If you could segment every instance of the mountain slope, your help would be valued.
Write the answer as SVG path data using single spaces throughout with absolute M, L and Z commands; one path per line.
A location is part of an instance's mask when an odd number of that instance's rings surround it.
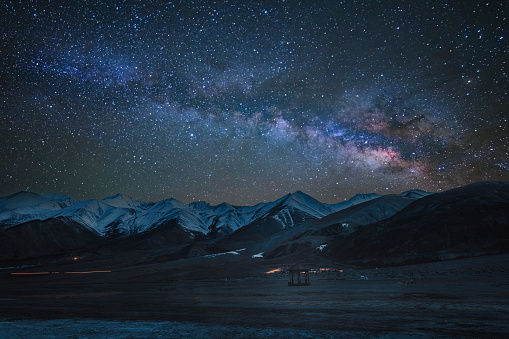
M 262 203 L 252 206 L 235 206 L 225 203 L 213 206 L 205 202 L 194 202 L 186 205 L 174 199 L 168 199 L 156 202 L 143 202 L 118 194 L 101 200 L 93 199 L 81 201 L 65 196 L 54 194 L 40 195 L 28 192 L 22 192 L 0 199 L 0 229 L 5 231 L 0 236 L 11 239 L 13 243 L 9 248 L 24 248 L 25 244 L 14 244 L 18 241 L 32 242 L 33 247 L 26 255 L 37 256 L 37 247 L 41 248 L 41 255 L 79 247 L 74 234 L 87 233 L 103 239 L 119 248 L 142 248 L 172 246 L 207 239 L 220 239 L 220 243 L 234 247 L 250 244 L 258 248 L 268 249 L 303 230 L 314 221 L 321 219 L 343 209 L 379 199 L 378 194 L 360 194 L 347 201 L 332 205 L 322 203 L 302 192 L 297 191 L 272 202 Z M 37 230 L 42 233 L 46 229 L 49 243 L 47 248 L 37 241 L 15 235 L 23 233 L 33 234 L 36 224 L 47 226 Z M 64 241 L 55 233 L 57 229 L 69 236 L 69 241 L 75 245 L 56 245 Z M 20 257 L 12 251 L 10 257 L 5 249 L 0 257 L 7 258 Z M 31 238 L 45 238 L 44 234 L 40 234 Z M 88 246 L 88 234 L 82 246 Z M 376 220 L 365 214 L 363 219 Z M 282 233 L 274 237 L 275 233 Z M 360 214 L 357 219 L 363 218 Z
M 330 233 L 335 228 L 339 226 L 350 229 L 354 229 L 361 225 L 365 225 L 389 218 L 417 199 L 417 198 L 407 196 L 404 192 L 402 195 L 391 195 L 383 196 L 363 202 L 340 211 L 330 214 L 319 220 L 311 224 L 310 226 L 315 234 L 324 233 Z
M 280 242 L 274 247 L 267 250 L 266 257 L 271 258 L 280 257 L 299 252 L 309 252 L 318 248 L 323 245 L 319 251 L 323 250 L 327 244 L 333 241 L 334 237 L 353 233 L 364 226 L 378 221 L 386 219 L 416 200 L 416 198 L 398 195 L 389 195 L 387 196 L 381 196 L 362 202 L 340 211 L 328 215 L 320 219 L 309 222 L 305 227 L 300 227 L 290 236 L 282 238 Z
M 340 237 L 327 248 L 327 253 L 336 260 L 343 262 L 379 265 L 399 264 L 448 259 L 504 252 L 509 252 L 509 182 L 481 182 L 425 197 L 414 202 L 387 220 L 369 225 L 348 236 Z
M 287 195 L 265 206 L 258 211 L 259 217 L 250 223 L 234 232 L 223 239 L 218 243 L 222 246 L 236 246 L 247 247 L 253 251 L 264 251 L 269 249 L 306 228 L 311 223 L 315 220 L 322 218 L 345 206 L 351 206 L 355 203 L 348 201 L 340 206 L 329 205 L 321 203 L 303 192 L 299 191 Z
M 346 209 L 351 207 L 380 197 L 382 195 L 374 194 L 376 193 L 372 193 L 368 194 L 357 194 L 349 200 L 335 204 L 329 206 L 335 211 L 338 211 Z
M 272 203 L 270 203 L 257 210 L 256 217 L 254 221 L 243 227 L 232 234 L 230 238 L 239 238 L 252 239 L 255 234 L 268 235 L 276 232 L 281 229 L 292 227 L 308 220 L 312 220 L 320 218 L 334 211 L 329 206 L 321 203 L 300 191 L 298 191 L 292 194 L 288 194 Z
M 5 260 L 20 259 L 50 255 L 60 254 L 67 251 L 95 247 L 103 243 L 103 239 L 96 233 L 71 220 L 64 218 L 54 218 L 42 221 L 32 221 L 12 227 L 6 230 L 0 230 L 0 260 Z
M 55 214 L 59 211 L 72 205 L 79 201 L 68 196 L 53 194 L 46 194 L 40 195 L 30 192 L 17 192 L 19 193 L 0 198 L 0 228 L 8 228 L 29 221 L 39 219 L 45 219 Z

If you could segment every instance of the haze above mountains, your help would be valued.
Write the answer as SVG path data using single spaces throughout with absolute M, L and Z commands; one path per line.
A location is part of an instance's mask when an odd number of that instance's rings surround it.
M 14 260 L 46 256 L 64 255 L 73 251 L 86 251 L 96 248 L 127 252 L 143 249 L 163 251 L 168 260 L 221 253 L 241 248 L 265 258 L 286 258 L 295 261 L 298 257 L 321 256 L 335 261 L 365 264 L 400 264 L 405 262 L 442 260 L 465 256 L 507 252 L 509 235 L 509 182 L 482 182 L 440 193 L 433 194 L 419 190 L 411 190 L 398 195 L 359 194 L 347 201 L 336 204 L 324 204 L 300 191 L 286 195 L 276 201 L 249 206 L 233 206 L 226 203 L 215 206 L 202 202 L 195 202 L 185 205 L 173 198 L 156 202 L 140 202 L 119 194 L 105 199 L 80 201 L 64 195 L 21 192 L 0 199 L 0 260 Z

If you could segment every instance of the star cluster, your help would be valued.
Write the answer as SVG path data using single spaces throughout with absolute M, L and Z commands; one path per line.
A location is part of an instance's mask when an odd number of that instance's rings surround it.
M 83 199 L 104 197 L 120 192 L 141 200 L 151 201 L 174 197 L 184 202 L 199 200 L 247 205 L 276 198 L 299 189 L 326 203 L 338 202 L 360 192 L 395 193 L 414 188 L 439 191 L 481 180 L 509 180 L 509 64 L 508 5 L 501 1 L 325 1 L 46 1 L 5 1 L 1 6 L 0 133 L 0 196 L 27 189 L 38 192 L 59 192 Z

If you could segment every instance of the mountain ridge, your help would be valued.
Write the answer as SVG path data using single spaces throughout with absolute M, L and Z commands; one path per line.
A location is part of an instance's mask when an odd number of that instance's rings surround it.
M 368 225 L 354 234 L 338 237 L 328 247 L 327 252 L 335 260 L 365 265 L 398 265 L 440 260 L 448 260 L 465 257 L 509 252 L 509 181 L 492 181 L 475 183 L 427 196 L 412 202 L 389 218 Z
M 336 204 L 325 204 L 300 191 L 288 194 L 272 202 L 265 202 L 250 206 L 236 206 L 226 203 L 211 205 L 205 202 L 194 202 L 186 205 L 173 198 L 150 203 L 137 201 L 127 196 L 119 194 L 100 200 L 94 199 L 80 201 L 64 195 L 21 192 L 0 199 L 0 260 L 15 260 L 40 256 L 56 255 L 77 250 L 88 251 L 95 246 L 100 246 L 103 253 L 124 255 L 128 252 L 147 251 L 153 254 L 156 261 L 175 260 L 197 255 L 214 254 L 218 251 L 228 252 L 243 248 L 249 253 L 271 260 L 297 261 L 312 257 L 359 265 L 392 265 L 509 252 L 509 182 L 481 182 L 438 193 L 430 193 L 420 190 L 411 190 L 396 194 L 382 195 L 374 194 L 358 194 L 346 201 Z
M 247 226 L 257 229 L 262 223 L 265 228 L 261 235 L 271 234 L 280 230 L 291 228 L 308 221 L 315 220 L 366 200 L 378 198 L 377 194 L 357 195 L 348 201 L 337 204 L 324 204 L 301 191 L 290 193 L 272 202 L 264 202 L 251 206 L 236 206 L 225 203 L 211 205 L 205 202 L 192 202 L 186 205 L 173 198 L 152 202 L 137 201 L 128 196 L 119 193 L 100 200 L 90 199 L 81 201 L 68 196 L 55 193 L 43 194 L 22 191 L 5 197 L 0 198 L 0 229 L 6 231 L 17 226 L 30 228 L 32 231 L 41 229 L 30 226 L 37 222 L 62 227 L 62 220 L 68 220 L 69 227 L 82 228 L 104 239 L 116 239 L 129 237 L 148 232 L 164 225 L 172 224 L 172 228 L 178 227 L 191 239 L 214 238 L 228 236 Z M 46 234 L 32 234 L 33 238 L 45 238 Z M 69 234 L 78 234 L 81 232 L 70 232 Z M 55 246 L 59 249 L 67 247 Z
M 39 194 L 32 192 L 21 191 L 10 195 L 0 198 L 0 228 L 5 228 L 33 220 L 44 220 L 54 217 L 62 216 L 73 217 L 98 233 L 103 235 L 108 224 L 107 214 L 111 215 L 111 209 L 118 209 L 123 212 L 125 219 L 129 219 L 130 215 L 139 218 L 148 214 L 158 214 L 162 216 L 175 213 L 177 209 L 188 212 L 187 217 L 194 219 L 189 215 L 194 213 L 197 218 L 194 222 L 201 226 L 194 226 L 193 230 L 201 229 L 205 234 L 211 224 L 210 219 L 219 215 L 220 220 L 222 215 L 229 214 L 228 219 L 232 220 L 233 224 L 221 225 L 228 234 L 256 219 L 262 217 L 278 203 L 287 203 L 296 209 L 305 209 L 307 213 L 317 217 L 321 217 L 346 207 L 345 202 L 334 204 L 328 204 L 322 203 L 301 191 L 290 193 L 272 202 L 261 203 L 251 206 L 236 206 L 225 202 L 217 205 L 211 205 L 207 202 L 201 201 L 184 204 L 174 198 L 165 199 L 155 202 L 149 202 L 139 201 L 120 193 L 101 199 L 78 200 L 66 195 L 62 195 L 55 193 Z M 116 219 L 122 218 L 119 214 Z M 181 217 L 186 218 L 186 213 Z

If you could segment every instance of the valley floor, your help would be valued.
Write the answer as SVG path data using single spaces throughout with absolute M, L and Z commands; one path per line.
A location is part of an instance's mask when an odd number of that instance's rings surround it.
M 229 278 L 169 279 L 160 272 L 150 273 L 148 268 L 127 267 L 122 269 L 86 274 L 12 275 L 13 271 L 2 270 L 0 282 L 0 333 L 13 337 L 30 337 L 35 333 L 41 338 L 64 337 L 112 338 L 203 337 L 221 338 L 228 337 L 253 338 L 282 337 L 500 337 L 509 335 L 509 255 L 502 255 L 438 263 L 366 270 L 345 267 L 342 273 L 328 272 L 311 276 L 311 286 L 288 287 L 284 273 L 266 274 L 262 271 L 248 276 Z M 410 284 L 400 284 L 405 281 L 415 280 Z M 230 260 L 224 256 L 223 263 Z

